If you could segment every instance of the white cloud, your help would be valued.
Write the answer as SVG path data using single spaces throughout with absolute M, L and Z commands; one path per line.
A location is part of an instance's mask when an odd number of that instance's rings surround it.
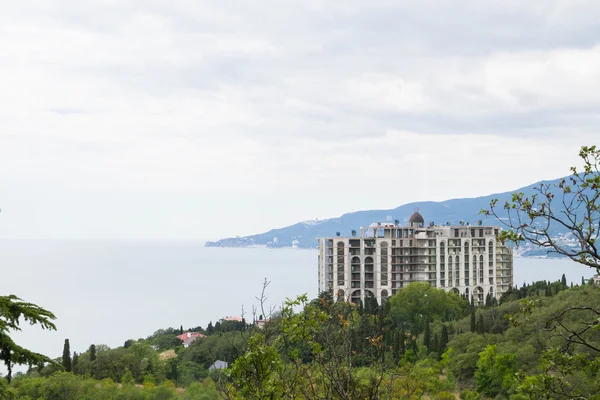
M 600 31 L 594 18 L 600 6 L 593 1 L 487 2 L 470 4 L 456 1 L 408 3 L 383 0 L 374 2 L 268 1 L 257 4 L 185 1 L 104 1 L 76 2 L 64 0 L 52 3 L 40 2 L 34 7 L 14 1 L 0 14 L 0 158 L 5 166 L 0 172 L 1 232 L 3 236 L 95 237 L 187 237 L 216 238 L 227 235 L 248 234 L 300 220 L 337 215 L 354 209 L 393 207 L 409 201 L 483 195 L 567 174 L 580 145 L 593 143 L 597 137 L 600 48 Z

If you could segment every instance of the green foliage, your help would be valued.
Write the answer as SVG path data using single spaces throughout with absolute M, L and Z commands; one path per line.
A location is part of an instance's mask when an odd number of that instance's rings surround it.
M 70 372 L 72 371 L 72 362 L 70 352 L 70 348 L 69 339 L 65 339 L 63 350 L 62 361 L 62 365 L 65 370 L 65 371 Z
M 20 322 L 24 321 L 34 325 L 38 325 L 43 329 L 52 330 L 56 330 L 56 327 L 52 321 L 57 318 L 51 312 L 31 303 L 24 302 L 19 298 L 13 295 L 7 296 L 0 296 L 0 360 L 4 362 L 8 372 L 7 379 L 10 382 L 12 375 L 12 367 L 19 364 L 36 365 L 40 366 L 46 363 L 54 363 L 48 357 L 28 350 L 16 344 L 9 335 L 13 331 L 20 331 Z
M 452 319 L 462 316 L 467 307 L 467 302 L 457 294 L 434 288 L 427 283 L 421 282 L 416 282 L 410 284 L 398 292 L 387 301 L 390 303 L 390 316 L 395 322 L 411 328 L 417 332 L 423 332 L 425 319 L 427 317 L 434 319 L 439 319 L 443 318 L 447 315 Z
M 135 383 L 135 381 L 132 373 L 130 372 L 132 371 L 127 371 L 123 376 L 121 379 L 121 383 L 124 385 L 134 385 Z
M 515 384 L 515 371 L 516 358 L 514 354 L 497 354 L 496 349 L 497 345 L 488 345 L 483 352 L 480 353 L 475 374 L 476 387 L 479 392 L 488 396 L 494 397 L 500 394 L 506 396 L 512 391 Z
M 90 362 L 94 362 L 96 359 L 96 348 L 95 344 L 91 344 L 89 350 L 89 358 Z

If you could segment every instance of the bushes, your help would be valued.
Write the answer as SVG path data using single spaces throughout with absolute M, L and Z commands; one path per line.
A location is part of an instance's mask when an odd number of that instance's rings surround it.
M 202 383 L 193 383 L 188 391 L 176 390 L 174 384 L 168 381 L 158 386 L 150 385 L 142 387 L 133 385 L 128 378 L 129 383 L 121 386 L 110 379 L 99 381 L 65 372 L 59 372 L 48 378 L 32 378 L 23 376 L 14 379 L 10 387 L 18 399 L 70 400 L 79 400 L 83 399 L 92 400 L 169 400 L 174 399 L 197 400 L 207 400 L 218 399 L 218 394 L 213 381 L 209 379 Z M 11 398 L 3 395 L 2 400 Z

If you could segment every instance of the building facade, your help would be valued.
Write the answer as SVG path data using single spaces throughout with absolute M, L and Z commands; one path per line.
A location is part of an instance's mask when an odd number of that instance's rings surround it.
M 399 290 L 413 282 L 429 282 L 432 286 L 465 295 L 477 304 L 483 304 L 488 294 L 498 298 L 513 286 L 513 250 L 496 239 L 500 228 L 492 226 L 483 226 L 480 221 L 476 227 L 462 222 L 458 226 L 430 224 L 426 227 L 423 217 L 416 210 L 405 227 L 397 223 L 374 223 L 366 229 L 360 227 L 360 232 L 352 231 L 351 237 L 343 237 L 338 233 L 334 238 L 319 238 L 319 292 L 328 291 L 337 299 L 355 302 L 374 296 L 380 305 Z

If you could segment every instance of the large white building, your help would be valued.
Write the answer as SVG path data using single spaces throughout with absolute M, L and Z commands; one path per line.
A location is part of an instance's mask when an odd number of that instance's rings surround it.
M 319 238 L 319 291 L 330 291 L 337 300 L 362 301 L 367 297 L 376 297 L 379 305 L 411 282 L 429 282 L 432 286 L 466 295 L 477 304 L 482 304 L 489 293 L 498 299 L 513 285 L 513 263 L 512 250 L 496 239 L 500 228 L 492 226 L 482 226 L 480 221 L 474 226 L 461 222 L 458 226 L 429 224 L 425 226 L 424 218 L 416 211 L 410 218 L 407 226 L 400 226 L 397 220 L 393 223 L 374 223 L 366 229 L 360 228 L 360 232 L 352 231 L 351 237 L 343 237 L 338 233 L 334 238 Z

